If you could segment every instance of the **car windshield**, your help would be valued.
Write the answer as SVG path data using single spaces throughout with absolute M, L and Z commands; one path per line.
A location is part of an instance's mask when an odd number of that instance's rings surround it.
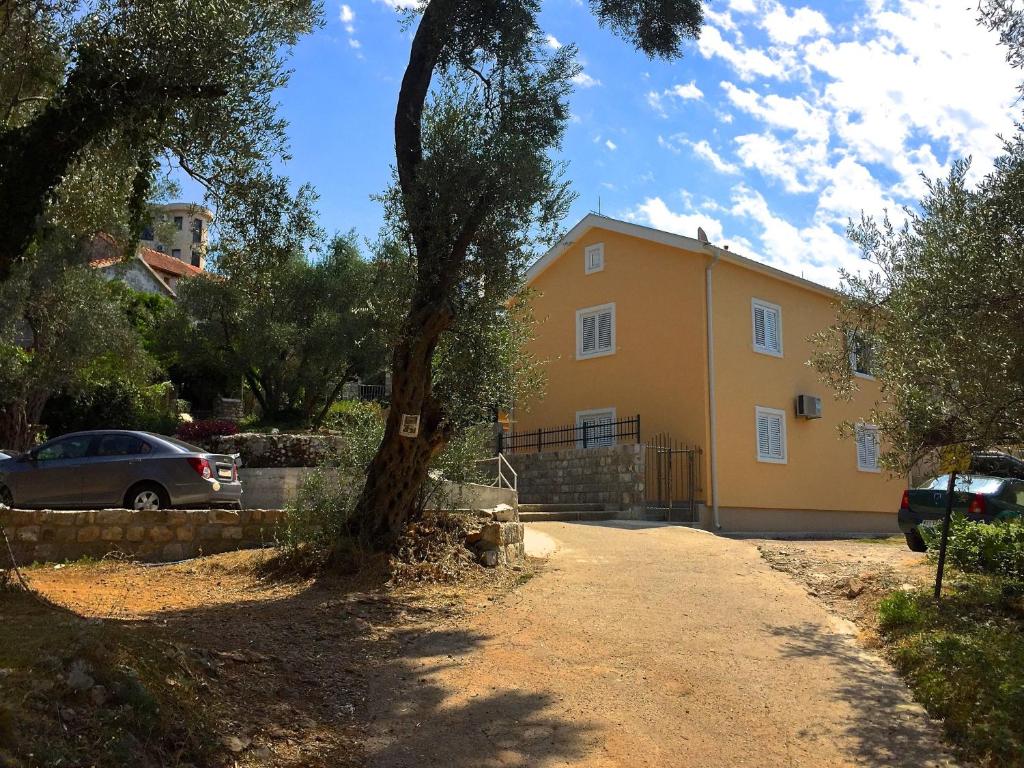
M 1000 478 L 961 476 L 956 479 L 955 491 L 983 494 L 993 494 L 998 492 L 1004 480 Z M 948 489 L 949 475 L 942 475 L 928 482 L 922 488 L 928 490 L 944 490 Z

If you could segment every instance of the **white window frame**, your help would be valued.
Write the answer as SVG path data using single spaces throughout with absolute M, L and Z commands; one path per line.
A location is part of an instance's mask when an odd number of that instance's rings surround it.
M 859 358 L 854 345 L 855 332 L 850 330 L 847 334 L 847 341 L 848 357 L 851 371 L 854 377 L 869 380 L 875 380 L 875 375 L 857 370 Z
M 782 309 L 779 305 L 756 298 L 751 298 L 751 331 L 752 347 L 755 352 L 776 357 L 783 357 L 783 334 Z M 757 343 L 755 314 L 757 308 L 776 313 L 776 326 L 778 346 L 777 350 Z
M 788 450 L 787 437 L 786 414 L 785 410 L 759 406 L 755 406 L 755 450 L 758 461 L 763 463 L 788 464 Z M 781 457 L 761 454 L 758 436 L 758 426 L 761 416 L 778 417 L 781 423 L 780 435 L 781 439 Z
M 609 414 L 611 423 L 618 422 L 616 407 L 609 407 L 607 408 L 601 408 L 585 410 L 576 412 L 575 421 L 575 425 L 577 428 L 581 427 L 581 420 L 589 416 L 595 416 Z M 600 443 L 589 441 L 587 447 L 601 447 L 615 444 L 615 438 L 613 434 L 608 441 Z M 576 448 L 584 448 L 582 437 L 577 437 L 576 444 Z
M 606 356 L 615 354 L 617 348 L 616 343 L 616 306 L 614 302 L 606 304 L 583 308 L 576 311 L 576 359 L 580 360 Z M 611 332 L 610 347 L 606 349 L 597 349 L 592 352 L 583 353 L 583 318 L 592 315 L 598 316 L 610 310 L 611 319 Z M 597 340 L 597 327 L 595 323 L 595 344 Z
M 858 423 L 855 427 L 855 447 L 858 472 L 878 473 L 882 471 L 878 461 L 880 452 L 880 440 L 878 426 L 864 423 Z M 869 433 L 873 435 L 875 456 L 874 454 L 875 462 L 873 466 L 862 461 L 860 446 L 864 435 Z
M 603 271 L 605 262 L 604 257 L 604 243 L 596 243 L 584 248 L 584 258 L 585 274 L 592 274 L 598 272 Z M 597 256 L 596 261 L 592 261 L 592 254 Z

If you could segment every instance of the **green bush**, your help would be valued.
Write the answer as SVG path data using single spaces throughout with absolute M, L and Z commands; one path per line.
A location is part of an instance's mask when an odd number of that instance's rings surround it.
M 944 729 L 966 762 L 988 766 L 1024 766 L 1024 605 L 1021 600 L 1022 584 L 987 575 L 962 575 L 947 585 L 942 602 L 935 602 L 929 591 L 895 592 L 879 603 L 880 627 L 887 652 L 919 701 L 931 716 L 942 721 Z
M 325 464 L 306 476 L 300 485 L 295 502 L 289 507 L 283 532 L 283 545 L 293 548 L 303 545 L 311 545 L 317 548 L 328 548 L 344 538 L 349 530 L 351 516 L 362 490 L 366 470 L 383 436 L 384 426 L 384 414 L 380 407 L 372 403 L 355 403 L 348 406 L 338 423 L 343 425 L 344 436 L 343 447 Z
M 985 573 L 1015 579 L 1024 579 L 1024 520 L 1015 519 L 983 524 L 969 520 L 960 514 L 955 514 L 951 522 L 947 554 L 947 561 L 962 571 L 972 573 Z M 940 535 L 931 535 L 928 542 L 929 550 L 934 553 L 939 549 Z
M 917 595 L 902 591 L 897 591 L 882 600 L 878 605 L 880 627 L 883 631 L 892 632 L 902 629 L 914 627 L 920 624 L 924 615 L 924 610 Z
M 172 435 L 177 426 L 178 418 L 173 399 L 173 389 L 169 382 L 142 387 L 126 381 L 115 380 L 98 384 L 76 393 L 51 398 L 43 414 L 43 421 L 50 437 L 76 431 L 96 429 L 132 429 Z
M 289 507 L 281 543 L 292 548 L 307 544 L 317 548 L 329 548 L 345 538 L 351 529 L 351 517 L 363 488 L 366 470 L 382 439 L 385 423 L 383 410 L 373 402 L 349 402 L 333 411 L 333 427 L 343 433 L 342 448 L 326 462 L 308 475 L 300 485 L 294 504 Z M 420 507 L 443 508 L 447 506 L 442 483 L 446 480 L 458 483 L 479 482 L 485 480 L 484 467 L 477 461 L 490 455 L 490 429 L 486 425 L 463 430 L 452 439 L 446 448 L 432 463 L 428 478 L 420 497 Z

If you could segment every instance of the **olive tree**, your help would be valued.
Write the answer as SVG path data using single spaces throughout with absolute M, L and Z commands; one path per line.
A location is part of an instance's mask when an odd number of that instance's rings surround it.
M 272 92 L 288 80 L 283 58 L 290 46 L 319 22 L 320 9 L 315 0 L 267 3 L 256 0 L 150 0 L 141 4 L 130 0 L 0 0 L 0 211 L 0 281 L 24 258 L 32 240 L 46 224 L 64 225 L 68 200 L 94 201 L 92 210 L 123 213 L 101 223 L 110 232 L 118 222 L 126 243 L 137 236 L 161 159 L 176 164 L 208 188 L 212 197 L 247 194 L 245 180 L 271 157 L 285 153 L 285 124 L 277 115 Z M 82 207 L 70 206 L 80 216 Z
M 576 70 L 571 45 L 553 52 L 546 49 L 538 20 L 538 0 L 429 0 L 421 3 L 408 21 L 416 26 L 395 112 L 396 182 L 390 193 L 389 229 L 410 253 L 416 276 L 392 357 L 392 403 L 381 445 L 370 464 L 356 513 L 365 545 L 388 548 L 405 529 L 432 457 L 441 452 L 456 426 L 435 387 L 435 354 L 446 332 L 460 326 L 464 298 L 487 288 L 492 279 L 517 272 L 536 249 L 552 244 L 571 198 L 559 163 L 551 157 L 560 145 L 569 114 L 567 102 Z M 698 36 L 703 14 L 699 0 L 591 0 L 590 5 L 600 22 L 650 56 L 678 57 L 684 40 Z M 405 415 L 419 420 L 415 436 L 401 434 Z

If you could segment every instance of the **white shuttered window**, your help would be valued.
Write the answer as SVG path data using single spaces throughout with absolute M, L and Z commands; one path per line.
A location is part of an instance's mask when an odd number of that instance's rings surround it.
M 615 304 L 609 304 L 578 310 L 576 314 L 577 332 L 577 359 L 607 355 L 615 353 Z
M 753 298 L 752 303 L 753 346 L 756 351 L 781 357 L 783 351 L 781 321 L 781 307 Z
M 756 421 L 757 461 L 772 463 L 787 463 L 787 457 L 785 417 L 785 412 L 777 409 L 759 407 L 755 409 Z
M 603 243 L 599 243 L 589 246 L 585 250 L 585 274 L 591 274 L 597 272 L 602 271 L 604 267 L 604 248 Z
M 858 424 L 855 430 L 855 437 L 857 456 L 857 463 L 859 471 L 880 472 L 879 461 L 880 444 L 877 426 Z

